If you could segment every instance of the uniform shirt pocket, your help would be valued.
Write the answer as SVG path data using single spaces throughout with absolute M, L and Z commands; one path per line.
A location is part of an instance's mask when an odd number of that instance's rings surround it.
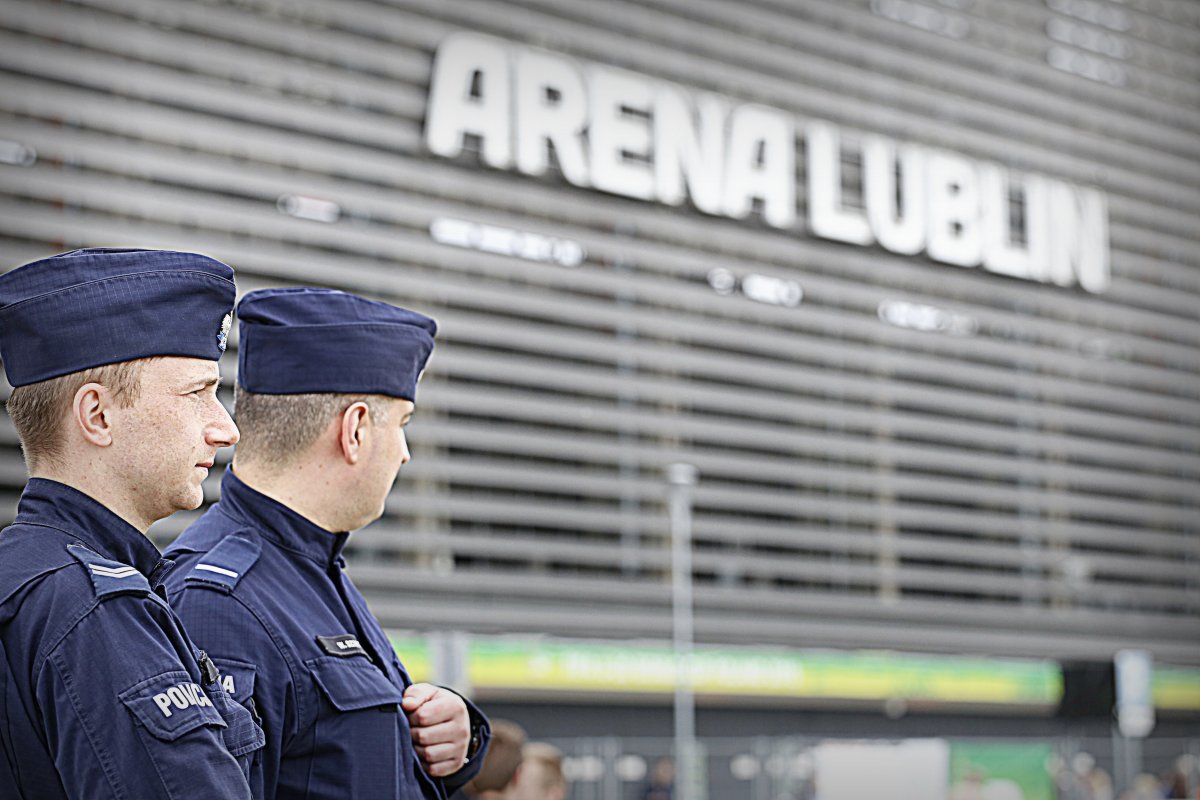
M 199 727 L 225 728 L 226 724 L 206 693 L 184 670 L 165 672 L 135 684 L 118 695 L 119 699 L 149 733 L 159 740 L 170 742 Z
M 331 704 L 340 711 L 346 712 L 378 707 L 394 710 L 398 707 L 403 697 L 400 689 L 392 683 L 375 667 L 364 659 L 317 658 L 306 662 L 315 681 Z
M 305 661 L 313 680 L 316 692 L 322 699 L 313 733 L 313 759 L 308 775 L 307 796 L 314 798 L 370 798 L 374 800 L 396 800 L 401 797 L 422 797 L 419 787 L 411 787 L 410 762 L 404 753 L 409 731 L 404 715 L 400 713 L 402 691 L 363 656 L 350 657 L 323 657 Z

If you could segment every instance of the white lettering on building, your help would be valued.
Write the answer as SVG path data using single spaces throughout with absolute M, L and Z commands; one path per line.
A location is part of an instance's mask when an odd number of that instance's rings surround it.
M 1110 284 L 1106 196 L 1101 191 L 1036 174 L 1016 174 L 998 164 L 974 160 L 958 153 L 893 141 L 877 134 L 846 138 L 835 124 L 814 119 L 799 127 L 792 114 L 755 103 L 735 104 L 728 98 L 605 66 L 581 63 L 563 55 L 475 33 L 455 33 L 443 40 L 435 60 L 425 131 L 426 146 L 436 155 L 455 159 L 469 143 L 489 167 L 540 177 L 555 167 L 571 185 L 678 207 L 688 200 L 703 213 L 741 220 L 757 213 L 768 226 L 784 230 L 797 229 L 796 138 L 804 138 L 807 230 L 821 238 L 862 246 L 876 245 L 900 256 L 922 253 L 940 263 L 1102 293 Z M 847 158 L 861 163 L 861 203 L 848 203 L 842 165 Z

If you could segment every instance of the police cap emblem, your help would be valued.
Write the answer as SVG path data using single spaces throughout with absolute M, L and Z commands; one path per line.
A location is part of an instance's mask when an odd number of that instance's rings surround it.
M 223 352 L 226 350 L 228 337 L 232 323 L 232 315 L 227 313 L 223 318 L 220 329 L 217 335 L 218 348 Z

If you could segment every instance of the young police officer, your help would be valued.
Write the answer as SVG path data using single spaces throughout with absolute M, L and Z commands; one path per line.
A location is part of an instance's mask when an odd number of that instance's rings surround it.
M 172 566 L 143 534 L 153 521 L 202 503 L 201 485 L 219 447 L 234 444 L 239 434 L 215 395 L 235 291 L 230 267 L 197 254 L 138 250 L 80 250 L 35 262 L 0 276 L 0 356 L 13 389 L 8 406 L 32 476 L 20 499 L 15 522 L 0 535 L 0 797 L 30 800 L 69 798 L 247 798 L 250 754 L 262 746 L 263 736 L 248 712 L 224 695 L 213 663 L 195 648 L 164 599 L 162 580 Z
M 239 305 L 240 335 L 236 410 L 243 437 L 232 467 L 223 477 L 221 499 L 167 550 L 180 566 L 168 579 L 172 602 L 200 644 L 211 652 L 227 677 L 226 688 L 239 700 L 253 699 L 268 739 L 251 785 L 266 798 L 442 799 L 476 774 L 488 733 L 485 719 L 452 691 L 411 682 L 379 624 L 343 569 L 342 550 L 350 532 L 378 518 L 401 465 L 410 460 L 403 429 L 413 412 L 417 381 L 433 348 L 434 321 L 419 314 L 337 291 L 302 287 L 249 293 Z

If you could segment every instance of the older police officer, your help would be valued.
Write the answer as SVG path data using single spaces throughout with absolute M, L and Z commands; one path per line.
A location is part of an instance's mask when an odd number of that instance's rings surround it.
M 219 447 L 235 443 L 239 433 L 215 395 L 235 292 L 232 269 L 203 255 L 177 252 L 93 249 L 76 251 L 31 263 L 0 276 L 0 356 L 13 390 L 7 405 L 23 447 L 31 478 L 20 499 L 16 521 L 0 533 L 0 735 L 0 795 L 4 798 L 248 798 L 247 768 L 264 737 L 249 713 L 224 695 L 213 663 L 193 645 L 163 596 L 162 580 L 172 567 L 144 534 L 151 522 L 202 503 L 201 485 Z
M 413 684 L 376 619 L 343 569 L 342 550 L 350 532 L 378 518 L 400 467 L 410 459 L 403 428 L 412 415 L 417 381 L 433 348 L 434 320 L 413 312 L 326 288 L 296 288 L 253 291 L 239 303 L 240 335 L 236 412 L 244 437 L 222 482 L 222 498 L 167 550 L 180 566 L 169 578 L 172 602 L 200 644 L 211 652 L 227 677 L 226 687 L 239 701 L 254 701 L 268 740 L 252 784 L 266 798 L 430 798 L 445 798 L 477 773 L 488 731 L 485 719 L 453 692 L 424 684 Z

